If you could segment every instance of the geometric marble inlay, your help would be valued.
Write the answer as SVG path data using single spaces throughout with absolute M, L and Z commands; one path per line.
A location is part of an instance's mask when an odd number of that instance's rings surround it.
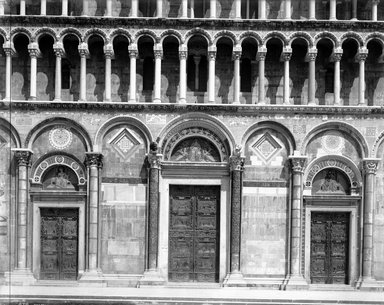
M 341 154 L 344 148 L 345 142 L 343 135 L 343 134 L 337 131 L 326 131 L 322 136 L 321 141 L 322 147 L 326 153 L 333 154 Z
M 275 139 L 267 132 L 253 144 L 252 143 L 251 147 L 255 153 L 261 157 L 264 161 L 266 161 L 272 158 L 281 148 L 281 147 Z
M 141 143 L 139 139 L 131 132 L 128 129 L 124 128 L 118 132 L 117 133 L 109 142 L 109 143 L 114 150 L 125 160 L 132 156 L 136 151 Z

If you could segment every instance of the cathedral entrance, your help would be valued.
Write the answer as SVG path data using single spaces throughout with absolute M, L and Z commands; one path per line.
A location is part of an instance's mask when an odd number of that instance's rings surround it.
M 311 212 L 311 244 L 310 273 L 311 283 L 316 284 L 348 284 L 348 268 L 349 246 L 349 225 L 350 213 L 346 212 Z
M 219 282 L 219 230 L 220 186 L 180 185 L 170 185 L 169 239 L 169 250 L 168 263 L 169 281 L 178 282 Z
M 40 256 L 41 260 L 40 275 L 40 279 L 45 280 L 76 280 L 78 272 L 78 238 L 79 210 L 75 208 L 40 208 L 41 217 Z

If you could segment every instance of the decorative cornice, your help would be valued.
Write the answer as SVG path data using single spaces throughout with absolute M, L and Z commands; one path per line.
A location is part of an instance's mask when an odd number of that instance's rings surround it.
M 378 169 L 379 163 L 381 160 L 377 158 L 373 158 L 371 159 L 363 159 L 362 162 L 363 172 L 366 174 L 376 174 L 376 173 Z

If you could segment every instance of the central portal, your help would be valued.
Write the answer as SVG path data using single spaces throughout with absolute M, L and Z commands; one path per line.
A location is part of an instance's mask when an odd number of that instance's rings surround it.
M 220 186 L 198 186 L 170 185 L 170 210 L 169 233 L 169 281 L 186 282 L 218 282 L 219 278 L 219 228 Z

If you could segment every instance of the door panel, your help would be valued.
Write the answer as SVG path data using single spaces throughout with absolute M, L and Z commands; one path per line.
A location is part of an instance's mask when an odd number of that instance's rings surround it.
M 170 191 L 170 216 L 169 239 L 169 281 L 187 281 L 214 282 L 218 281 L 218 219 L 220 186 L 171 186 Z
M 40 210 L 41 214 L 41 263 L 40 278 L 48 280 L 77 280 L 78 239 L 78 209 L 59 209 L 43 208 Z
M 313 212 L 311 218 L 311 264 L 310 271 L 312 283 L 333 284 L 348 284 L 348 258 L 349 236 L 348 232 L 349 226 L 349 213 L 333 213 Z

